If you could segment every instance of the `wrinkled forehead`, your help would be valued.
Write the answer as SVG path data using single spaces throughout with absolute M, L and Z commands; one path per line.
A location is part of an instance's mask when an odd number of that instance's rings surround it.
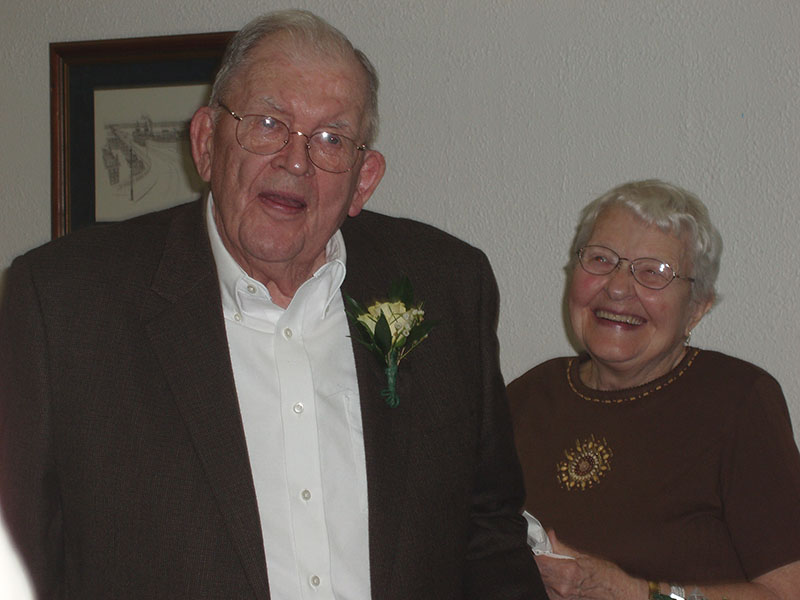
M 296 39 L 285 33 L 279 33 L 265 38 L 248 53 L 244 63 L 234 79 L 232 88 L 236 93 L 248 88 L 255 88 L 264 81 L 279 81 L 284 78 L 307 79 L 309 88 L 313 87 L 315 78 L 338 81 L 347 91 L 349 100 L 360 115 L 364 112 L 367 102 L 368 84 L 367 75 L 352 50 L 334 44 L 321 41 L 310 42 L 300 39 Z

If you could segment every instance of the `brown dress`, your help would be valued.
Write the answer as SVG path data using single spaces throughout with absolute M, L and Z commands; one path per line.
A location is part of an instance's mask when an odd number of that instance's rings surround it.
M 783 394 L 776 380 L 755 365 L 720 353 L 690 348 L 682 362 L 671 373 L 644 386 L 613 392 L 596 391 L 581 384 L 577 370 L 586 357 L 553 359 L 538 366 L 508 385 L 517 446 L 524 473 L 527 492 L 526 509 L 565 542 L 579 550 L 611 560 L 632 575 L 655 580 L 700 582 L 748 580 L 800 558 L 800 460 Z

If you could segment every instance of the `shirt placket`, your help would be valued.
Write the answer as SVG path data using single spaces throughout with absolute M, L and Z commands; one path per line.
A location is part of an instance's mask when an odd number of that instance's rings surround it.
M 300 311 L 287 310 L 278 322 L 275 340 L 275 353 L 281 389 L 281 413 L 284 426 L 284 444 L 293 536 L 300 579 L 300 586 L 304 598 L 333 598 L 330 573 L 329 545 L 325 520 L 319 442 L 317 431 L 317 407 L 310 362 L 304 346 L 303 316 Z

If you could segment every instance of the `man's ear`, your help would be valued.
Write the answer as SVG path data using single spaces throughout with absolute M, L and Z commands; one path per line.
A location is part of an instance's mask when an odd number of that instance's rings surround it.
M 386 170 L 386 163 L 385 158 L 380 152 L 373 150 L 366 150 L 364 159 L 359 169 L 359 173 L 355 191 L 348 212 L 349 216 L 354 217 L 358 215 L 380 182 Z
M 211 175 L 211 169 L 212 149 L 214 130 L 214 110 L 207 106 L 203 106 L 196 111 L 193 116 L 190 125 L 190 135 L 192 156 L 198 173 L 202 180 L 206 182 L 210 181 Z

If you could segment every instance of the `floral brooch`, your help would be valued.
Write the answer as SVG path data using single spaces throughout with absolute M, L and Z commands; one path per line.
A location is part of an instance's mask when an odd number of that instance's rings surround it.
M 409 279 L 404 276 L 391 284 L 388 299 L 375 302 L 367 308 L 346 294 L 343 294 L 346 302 L 346 313 L 355 326 L 360 336 L 359 342 L 376 355 L 384 368 L 387 379 L 387 387 L 380 393 L 389 407 L 394 408 L 399 404 L 397 389 L 398 366 L 403 359 L 428 336 L 435 323 L 424 321 L 424 311 L 421 303 L 415 305 L 413 297 L 413 289 Z
M 559 485 L 568 491 L 577 490 L 583 491 L 599 483 L 611 469 L 611 460 L 613 453 L 605 438 L 597 438 L 592 434 L 589 438 L 582 440 L 576 440 L 574 449 L 568 449 L 564 451 L 566 460 L 557 463 L 557 477 Z

